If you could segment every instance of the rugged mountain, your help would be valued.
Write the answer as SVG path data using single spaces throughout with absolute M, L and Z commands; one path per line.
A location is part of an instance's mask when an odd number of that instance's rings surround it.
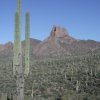
M 8 56 L 10 55 L 11 57 L 13 54 L 13 43 L 12 42 L 8 42 L 8 43 L 0 45 L 0 57 L 3 56 L 1 57 Z M 35 47 L 42 41 L 39 40 L 30 38 L 30 51 L 32 52 Z M 26 40 L 22 41 L 22 51 L 24 52 L 25 45 L 25 41 Z
M 8 43 L 0 45 L 0 56 L 2 56 L 11 55 L 13 47 L 13 43 L 12 42 L 8 42 Z
M 64 54 L 68 55 L 83 54 L 85 54 L 93 52 L 97 50 L 100 50 L 100 42 L 98 42 L 91 40 L 79 40 L 72 37 L 71 37 L 66 29 L 58 26 L 54 26 L 51 32 L 49 37 L 39 44 L 38 44 L 33 52 L 33 54 L 37 55 L 38 56 L 49 56 L 47 55 L 51 56 L 54 55 L 52 56 L 61 55 L 66 55 Z
M 82 40 L 76 39 L 72 37 L 71 37 L 66 29 L 58 26 L 54 26 L 51 31 L 50 36 L 48 38 L 41 42 L 40 40 L 30 38 L 30 55 L 33 56 L 33 55 L 36 56 L 50 56 L 65 55 L 80 55 L 90 53 L 100 53 L 100 42 L 99 42 L 92 40 Z M 13 54 L 13 44 L 12 42 L 8 42 L 8 43 L 1 45 L 0 46 L 0 60 L 3 57 L 12 56 Z M 22 51 L 24 55 L 25 41 L 22 41 Z
M 63 43 L 65 42 L 71 45 L 73 42 L 78 41 L 75 39 L 70 36 L 69 37 L 68 31 L 64 28 L 62 28 L 58 26 L 54 26 L 49 37 L 42 42 L 38 45 L 36 47 L 34 51 L 32 52 L 35 54 L 39 56 L 55 55 L 58 55 L 63 53 L 70 54 L 70 52 L 62 47 L 60 44 L 60 42 L 64 42 Z
M 32 54 L 32 50 L 33 52 L 35 48 L 41 41 L 36 39 L 30 38 L 30 54 Z M 24 53 L 25 50 L 25 41 L 26 40 L 22 41 L 22 49 Z

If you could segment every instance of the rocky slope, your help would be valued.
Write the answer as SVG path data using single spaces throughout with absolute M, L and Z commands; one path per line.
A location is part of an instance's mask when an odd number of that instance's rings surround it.
M 12 56 L 13 54 L 13 43 L 11 42 L 9 42 L 5 44 L 1 44 L 0 47 L 0 57 L 3 56 L 10 56 L 8 55 Z M 32 52 L 37 45 L 42 41 L 39 40 L 30 38 L 30 51 Z M 24 54 L 25 45 L 25 41 L 22 41 L 22 51 Z
M 54 26 L 50 34 L 50 36 L 38 45 L 36 47 L 34 51 L 33 50 L 33 54 L 40 56 L 49 56 L 47 55 L 51 56 L 64 55 L 66 54 L 67 55 L 84 54 L 91 53 L 91 52 L 95 52 L 96 50 L 100 50 L 100 42 L 98 42 L 91 40 L 79 40 L 72 37 L 71 37 L 66 29 L 58 26 Z
M 0 46 L 0 55 L 8 55 L 12 53 L 13 47 L 13 43 L 12 42 L 8 42 L 8 43 L 1 45 Z
M 72 37 L 71 37 L 66 29 L 58 26 L 54 26 L 51 31 L 50 36 L 48 38 L 41 42 L 40 40 L 30 38 L 30 52 L 31 56 L 40 56 L 38 57 L 43 56 L 51 56 L 66 55 L 83 55 L 89 53 L 100 53 L 100 42 L 99 42 L 92 40 L 79 40 Z M 9 42 L 3 45 L 0 45 L 0 58 L 2 54 L 2 56 L 6 56 L 6 57 L 13 54 L 13 43 Z M 22 41 L 22 50 L 24 54 L 25 42 L 26 41 Z

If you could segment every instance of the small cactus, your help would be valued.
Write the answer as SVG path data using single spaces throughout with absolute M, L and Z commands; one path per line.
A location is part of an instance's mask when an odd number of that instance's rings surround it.
M 81 82 L 77 80 L 76 83 L 76 91 L 79 92 L 80 83 Z

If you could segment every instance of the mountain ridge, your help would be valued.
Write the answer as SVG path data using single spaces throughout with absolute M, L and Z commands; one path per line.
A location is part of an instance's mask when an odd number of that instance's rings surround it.
M 50 36 L 43 41 L 39 44 L 38 44 L 33 52 L 33 54 L 35 54 L 39 56 L 47 56 L 51 55 L 49 56 L 53 55 L 57 56 L 58 55 L 71 55 L 80 53 L 85 54 L 89 52 L 91 52 L 92 47 L 94 49 L 98 47 L 99 49 L 100 47 L 100 42 L 95 41 L 91 40 L 82 40 L 76 39 L 71 36 L 70 35 L 66 29 L 62 27 L 57 26 L 53 26 L 52 30 L 51 31 Z
M 99 52 L 100 48 L 100 43 L 99 41 L 91 40 L 80 40 L 72 37 L 67 30 L 67 29 L 64 28 L 59 26 L 53 26 L 52 30 L 51 30 L 50 34 L 45 40 L 41 41 L 37 39 L 30 38 L 30 53 L 31 55 L 40 56 L 50 56 L 65 55 L 83 54 L 86 54 L 91 52 L 96 53 L 94 52 Z M 11 42 L 7 42 L 9 43 L 1 44 L 0 45 L 0 55 L 8 55 L 13 53 L 13 43 Z M 23 40 L 22 43 L 22 51 L 24 54 L 25 49 L 24 51 L 25 45 L 25 40 Z

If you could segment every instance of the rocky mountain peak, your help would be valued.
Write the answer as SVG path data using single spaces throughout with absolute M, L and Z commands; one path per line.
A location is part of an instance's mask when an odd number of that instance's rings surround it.
M 69 36 L 68 32 L 65 28 L 58 26 L 53 26 L 51 33 L 51 36 L 54 37 L 64 37 Z

